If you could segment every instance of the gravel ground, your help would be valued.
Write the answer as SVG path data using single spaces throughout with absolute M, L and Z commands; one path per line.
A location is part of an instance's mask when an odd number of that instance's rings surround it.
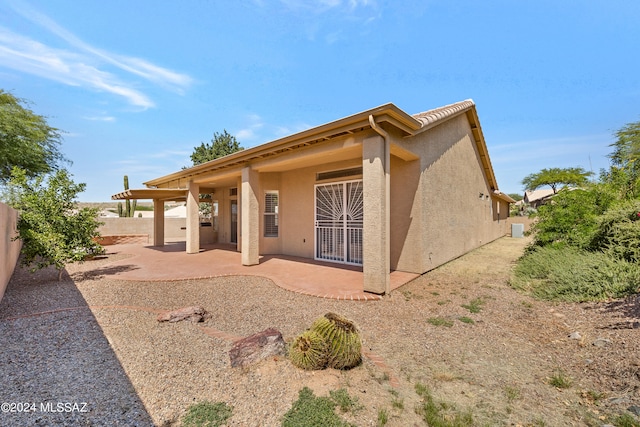
M 422 402 L 414 390 L 416 383 L 426 384 L 447 407 L 471 412 L 477 425 L 601 426 L 606 414 L 623 412 L 631 405 L 640 405 L 640 345 L 635 334 L 639 318 L 636 300 L 584 305 L 540 303 L 511 289 L 506 282 L 515 259 L 522 253 L 526 240 L 505 238 L 494 242 L 417 279 L 380 301 L 360 302 L 321 299 L 281 290 L 269 280 L 256 277 L 230 277 L 172 282 L 135 282 L 115 280 L 107 275 L 114 256 L 69 267 L 70 278 L 58 284 L 54 272 L 40 272 L 33 276 L 22 270 L 15 273 L 0 306 L 0 335 L 2 342 L 0 393 L 3 400 L 88 402 L 88 413 L 58 413 L 0 414 L 0 425 L 60 424 L 69 425 L 177 425 L 189 406 L 200 401 L 225 402 L 234 408 L 228 426 L 278 426 L 304 386 L 310 387 L 319 397 L 344 387 L 362 406 L 342 416 L 359 426 L 376 426 L 380 412 L 388 413 L 388 426 L 426 425 L 414 409 Z M 243 369 L 230 369 L 228 352 L 234 337 L 246 336 L 273 326 L 289 341 L 329 310 L 353 319 L 361 330 L 366 357 L 361 366 L 348 371 L 327 370 L 310 372 L 295 369 L 286 358 L 274 358 Z M 157 312 L 192 305 L 201 305 L 212 315 L 205 323 L 157 323 Z M 560 371 L 573 381 L 568 390 L 550 386 L 549 378 Z M 609 341 L 603 348 L 591 345 L 599 337 Z M 569 333 L 580 331 L 582 340 L 570 340 Z M 434 325 L 432 319 L 448 320 L 448 326 Z M 482 302 L 474 313 L 468 307 L 475 300 Z M 72 309 L 25 317 L 20 316 L 67 308 Z
M 0 415 L 0 426 L 56 425 L 67 426 L 104 425 L 149 426 L 153 423 L 94 316 L 72 280 L 58 281 L 55 271 L 41 271 L 34 275 L 19 269 L 14 275 L 0 306 L 0 400 L 3 406 Z

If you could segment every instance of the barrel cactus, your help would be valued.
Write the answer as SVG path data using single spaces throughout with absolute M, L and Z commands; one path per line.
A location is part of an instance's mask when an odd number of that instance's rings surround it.
M 323 337 L 311 330 L 307 330 L 297 337 L 294 340 L 290 345 L 288 354 L 290 359 L 295 366 L 307 370 L 312 370 L 325 369 L 327 362 L 327 345 Z
M 327 346 L 327 366 L 337 369 L 350 369 L 360 364 L 362 344 L 358 329 L 353 322 L 335 313 L 328 313 L 314 321 L 310 330 L 323 338 Z

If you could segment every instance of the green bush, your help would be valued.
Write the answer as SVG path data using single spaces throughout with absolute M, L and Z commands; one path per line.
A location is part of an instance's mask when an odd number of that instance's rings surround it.
M 614 258 L 604 253 L 598 252 L 591 252 L 571 247 L 559 248 L 550 246 L 542 248 L 538 247 L 531 250 L 522 257 L 515 268 L 513 277 L 511 281 L 512 286 L 529 292 L 537 298 L 548 300 L 577 301 L 589 301 L 623 297 L 637 292 L 640 282 L 640 265 Z
M 615 197 L 601 186 L 593 185 L 585 189 L 562 190 L 552 198 L 550 202 L 538 208 L 537 220 L 532 226 L 532 232 L 534 236 L 534 246 L 573 246 L 584 249 L 589 248 L 598 228 L 598 217 L 608 209 L 614 201 Z
M 283 427 L 349 427 L 350 425 L 335 413 L 335 408 L 338 404 L 333 398 L 327 397 L 316 397 L 311 389 L 304 387 L 299 393 L 299 397 L 292 407 L 284 416 L 282 424 Z
M 625 260 L 631 262 L 640 262 L 640 200 L 635 200 L 627 202 L 620 206 L 609 210 L 599 217 L 597 223 L 597 229 L 592 239 L 591 248 L 595 250 L 600 250 L 617 259 Z
M 223 402 L 213 403 L 206 401 L 191 405 L 182 419 L 182 425 L 186 427 L 217 427 L 223 425 L 232 415 L 232 408 Z

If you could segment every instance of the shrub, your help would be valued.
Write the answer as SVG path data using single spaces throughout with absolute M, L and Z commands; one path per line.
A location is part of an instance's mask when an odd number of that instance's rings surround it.
M 347 427 L 350 425 L 339 417 L 334 410 L 337 404 L 332 398 L 326 397 L 316 397 L 311 389 L 304 387 L 299 393 L 299 398 L 294 403 L 292 407 L 284 416 L 282 424 L 283 427 Z
M 591 248 L 595 250 L 601 250 L 615 258 L 631 262 L 640 262 L 640 199 L 635 201 L 627 202 L 620 206 L 609 210 L 598 219 L 597 228 L 592 239 Z
M 538 208 L 537 220 L 532 226 L 531 232 L 535 233 L 534 246 L 541 246 L 554 245 L 559 246 L 573 246 L 586 249 L 590 246 L 597 228 L 597 222 L 598 216 L 603 214 L 614 201 L 614 196 L 604 190 L 602 186 L 594 185 L 586 189 L 562 190 L 552 198 L 550 202 Z
M 182 419 L 182 425 L 186 427 L 217 427 L 223 425 L 232 414 L 232 408 L 223 402 L 212 403 L 210 402 L 204 401 L 191 406 Z
M 511 281 L 511 285 L 516 288 L 531 292 L 535 297 L 546 300 L 581 301 L 589 301 L 623 297 L 637 292 L 640 281 L 640 266 L 636 263 L 615 259 L 601 252 L 591 252 L 569 247 L 562 249 L 555 247 L 538 248 L 533 249 L 520 258 Z

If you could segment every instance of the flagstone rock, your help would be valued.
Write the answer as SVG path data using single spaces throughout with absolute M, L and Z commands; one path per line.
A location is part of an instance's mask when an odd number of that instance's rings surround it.
M 202 322 L 208 314 L 205 309 L 199 306 L 190 306 L 171 311 L 166 312 L 161 314 L 157 317 L 157 322 L 176 322 L 185 320 L 189 320 L 194 323 Z
M 233 367 L 244 367 L 256 362 L 275 356 L 286 354 L 286 346 L 281 333 L 277 330 L 273 328 L 268 329 L 237 341 L 233 345 L 229 353 L 231 365 Z

